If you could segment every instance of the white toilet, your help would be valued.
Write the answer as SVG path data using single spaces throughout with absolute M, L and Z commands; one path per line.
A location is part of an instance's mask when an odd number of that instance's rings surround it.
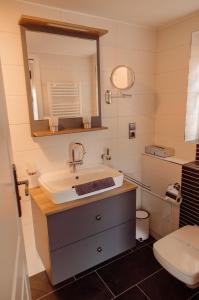
M 158 261 L 168 272 L 191 288 L 195 288 L 199 286 L 199 226 L 193 225 L 195 226 L 187 225 L 175 231 L 154 243 L 153 248 L 154 256 Z

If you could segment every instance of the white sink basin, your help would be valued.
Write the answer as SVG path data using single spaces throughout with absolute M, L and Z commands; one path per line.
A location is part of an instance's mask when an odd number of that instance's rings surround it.
M 57 204 L 83 198 L 89 196 L 104 192 L 118 187 L 123 184 L 123 177 L 124 177 L 122 173 L 112 168 L 105 166 L 99 166 L 101 167 L 90 168 L 78 170 L 75 174 L 67 170 L 63 170 L 42 174 L 39 178 L 39 184 L 42 189 L 53 202 Z M 102 179 L 107 178 L 112 177 L 114 182 L 114 186 L 109 187 L 98 190 L 93 192 L 89 192 L 83 195 L 78 195 L 74 186 L 95 181 Z

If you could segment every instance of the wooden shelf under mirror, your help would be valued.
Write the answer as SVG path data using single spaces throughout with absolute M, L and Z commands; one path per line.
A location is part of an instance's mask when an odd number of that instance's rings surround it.
M 37 137 L 52 136 L 57 135 L 70 134 L 75 133 L 88 132 L 104 130 L 108 129 L 108 127 L 107 127 L 101 126 L 103 127 L 86 128 L 69 128 L 55 132 L 53 132 L 49 130 L 41 131 L 37 131 L 33 132 L 33 137 Z

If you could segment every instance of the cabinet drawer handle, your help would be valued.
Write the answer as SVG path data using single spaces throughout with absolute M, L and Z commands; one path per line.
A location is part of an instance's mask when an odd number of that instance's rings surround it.
M 96 217 L 96 221 L 97 219 L 98 221 L 102 219 L 102 216 L 101 215 L 97 215 Z
M 98 247 L 97 250 L 97 252 L 101 253 L 102 251 L 102 247 Z

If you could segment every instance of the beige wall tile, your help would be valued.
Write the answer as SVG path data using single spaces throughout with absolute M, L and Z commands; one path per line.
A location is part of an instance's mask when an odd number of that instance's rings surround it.
M 17 124 L 15 125 L 19 124 L 28 123 L 29 125 L 29 115 L 28 108 L 27 97 L 22 95 L 23 96 L 19 96 L 18 95 L 14 96 L 7 96 L 6 98 L 8 113 L 9 124 L 13 124 L 11 125 Z

